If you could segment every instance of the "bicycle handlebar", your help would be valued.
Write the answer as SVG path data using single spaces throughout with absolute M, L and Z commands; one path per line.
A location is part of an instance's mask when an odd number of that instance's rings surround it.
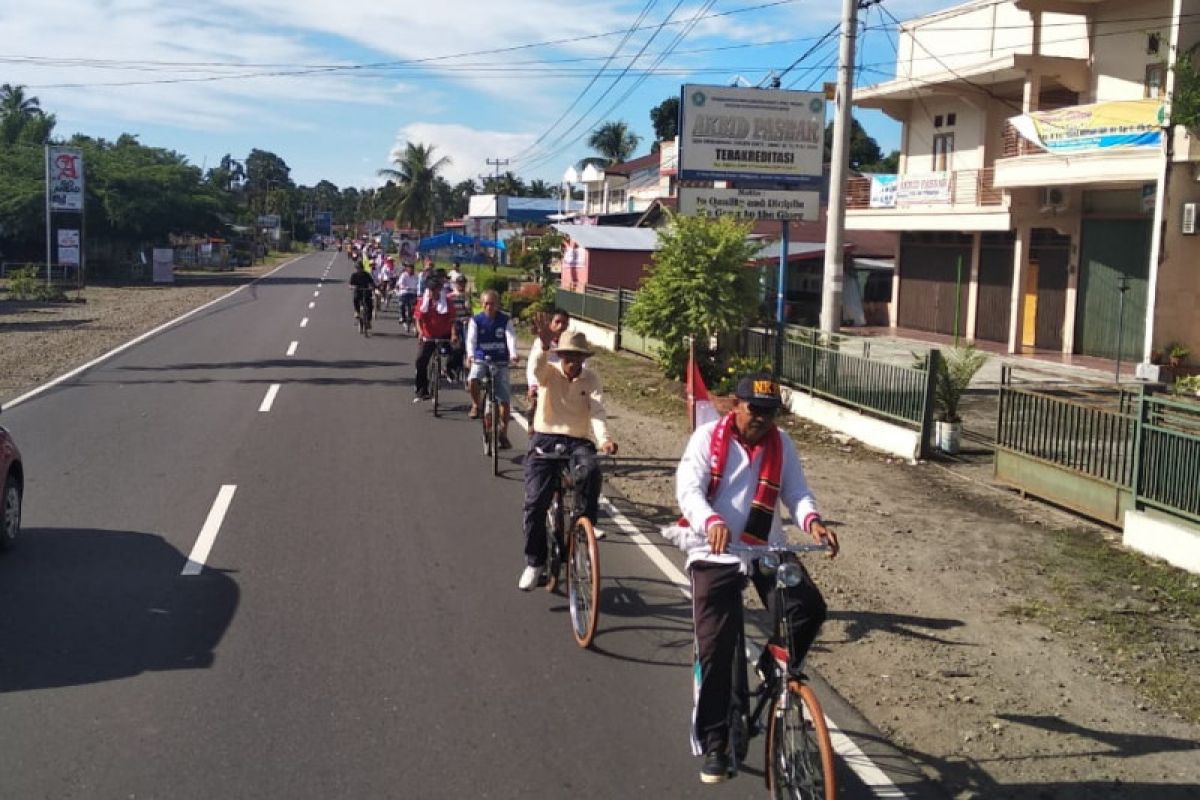
M 789 552 L 796 553 L 829 551 L 829 545 L 816 543 L 749 545 L 731 542 L 726 547 L 726 551 L 731 554 L 738 555 L 760 556 L 770 553 Z

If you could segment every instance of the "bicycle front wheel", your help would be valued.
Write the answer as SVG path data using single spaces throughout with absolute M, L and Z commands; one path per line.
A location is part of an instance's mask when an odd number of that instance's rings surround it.
M 824 715 L 815 694 L 808 685 L 793 680 L 788 682 L 786 695 L 773 699 L 768 716 L 769 722 L 766 743 L 766 777 L 770 796 L 782 800 L 834 800 L 836 793 L 833 752 Z
M 598 546 L 591 520 L 581 516 L 572 526 L 568 541 L 567 575 L 570 613 L 573 634 L 579 647 L 587 648 L 591 645 L 595 635 L 599 610 L 598 606 L 600 577 Z
M 429 382 L 432 401 L 432 412 L 435 417 L 439 416 L 439 397 L 441 366 L 441 358 L 435 355 L 430 361 L 429 374 Z
M 494 393 L 494 385 L 489 391 L 488 410 L 490 424 L 489 439 L 493 476 L 499 476 L 499 405 L 496 400 Z

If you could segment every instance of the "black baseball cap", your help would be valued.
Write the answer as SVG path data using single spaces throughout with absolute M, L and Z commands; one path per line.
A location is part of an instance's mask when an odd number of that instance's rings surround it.
M 756 406 L 772 408 L 778 408 L 782 406 L 780 387 L 774 376 L 765 372 L 748 374 L 739 380 L 735 392 L 736 398 Z

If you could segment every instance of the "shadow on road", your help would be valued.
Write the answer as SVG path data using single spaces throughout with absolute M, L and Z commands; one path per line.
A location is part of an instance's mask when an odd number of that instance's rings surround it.
M 597 633 L 592 649 L 599 654 L 619 660 L 655 666 L 690 668 L 692 660 L 692 615 L 690 603 L 671 582 L 661 579 L 624 576 L 604 576 L 599 601 L 600 614 Z M 646 638 L 655 640 L 651 650 L 663 657 L 649 658 L 632 654 L 646 652 Z
M 974 646 L 969 643 L 942 638 L 927 631 L 945 631 L 965 626 L 961 620 L 877 612 L 844 610 L 830 610 L 828 617 L 829 621 L 840 621 L 844 623 L 844 637 L 835 640 L 827 638 L 830 632 L 827 626 L 821 642 L 826 645 L 835 645 L 856 642 L 875 632 L 958 646 Z
M 229 575 L 211 568 L 194 577 L 179 576 L 187 558 L 158 535 L 124 531 L 43 528 L 26 530 L 17 546 L 0 561 L 0 693 L 88 684 L 133 676 L 147 671 L 208 668 L 214 661 L 214 651 L 234 615 L 239 599 L 239 587 Z
M 52 320 L 40 319 L 32 319 L 24 321 L 10 322 L 0 322 L 0 334 L 8 332 L 15 333 L 31 333 L 73 328 L 85 326 L 96 321 L 94 318 L 79 319 Z

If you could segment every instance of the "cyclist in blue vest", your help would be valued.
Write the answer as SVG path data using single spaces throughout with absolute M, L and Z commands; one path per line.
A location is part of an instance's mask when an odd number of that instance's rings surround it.
M 469 319 L 466 340 L 466 353 L 470 369 L 468 376 L 468 388 L 472 401 L 469 417 L 478 418 L 480 411 L 480 379 L 486 372 L 485 358 L 495 367 L 493 385 L 500 412 L 500 427 L 498 433 L 499 448 L 506 449 L 512 447 L 507 435 L 511 401 L 511 389 L 509 375 L 509 366 L 518 364 L 519 359 L 515 331 L 510 317 L 499 309 L 499 295 L 493 290 L 486 290 L 481 297 L 483 311 Z

